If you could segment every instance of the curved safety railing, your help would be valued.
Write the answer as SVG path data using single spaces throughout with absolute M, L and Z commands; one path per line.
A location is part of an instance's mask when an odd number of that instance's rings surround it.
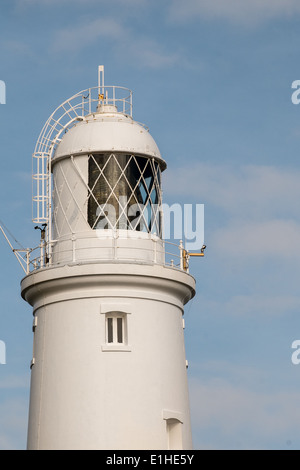
M 48 223 L 51 219 L 51 160 L 57 145 L 61 140 L 62 134 L 66 132 L 78 122 L 84 120 L 86 116 L 97 111 L 97 107 L 102 104 L 115 106 L 119 112 L 132 116 L 132 91 L 124 87 L 99 85 L 99 86 L 80 91 L 57 107 L 45 123 L 38 138 L 33 155 L 33 203 L 32 218 L 34 223 Z
M 114 248 L 114 257 L 108 257 L 102 256 L 101 250 L 95 252 L 93 258 L 82 256 L 84 249 L 80 249 L 80 257 L 76 249 L 76 240 L 73 240 L 74 246 L 70 249 L 64 251 L 60 251 L 60 256 L 64 255 L 64 262 L 58 264 L 52 263 L 51 268 L 63 264 L 76 263 L 111 262 L 118 261 L 148 264 L 156 264 L 165 266 L 184 271 L 189 273 L 189 259 L 193 254 L 189 253 L 184 247 L 182 241 L 178 244 L 166 241 L 163 241 L 162 244 L 154 244 L 154 248 L 143 248 L 143 252 L 147 251 L 149 255 L 147 262 L 144 258 L 137 256 L 130 256 L 126 257 L 119 251 L 117 245 L 111 247 Z M 24 259 L 25 273 L 28 274 L 36 270 L 49 267 L 49 261 L 47 257 L 47 246 L 46 242 L 42 240 L 40 245 L 36 248 L 24 251 Z M 91 247 L 85 249 L 89 252 Z M 198 256 L 205 256 L 202 253 Z M 126 249 L 130 252 L 130 247 Z M 113 239 L 115 243 L 117 239 Z M 134 246 L 131 250 L 134 251 Z

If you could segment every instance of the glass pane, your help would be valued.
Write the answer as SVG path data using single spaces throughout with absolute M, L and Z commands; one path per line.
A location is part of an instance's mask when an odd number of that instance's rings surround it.
M 138 169 L 138 173 L 139 175 L 143 173 L 143 174 L 145 178 L 148 168 L 149 168 L 148 165 L 149 160 L 148 159 L 143 157 L 135 156 L 136 162 L 137 160 Z
M 122 170 L 123 170 L 127 167 L 128 163 L 131 163 L 132 157 L 131 155 L 118 154 L 114 154 L 116 155 L 116 158 Z
M 150 215 L 149 204 L 147 204 L 142 213 L 141 226 L 141 231 L 150 233 L 150 225 L 151 219 Z
M 158 204 L 158 197 L 156 189 L 154 188 L 151 193 L 151 200 L 153 204 Z
M 161 171 L 157 162 L 156 161 L 154 165 L 155 167 L 155 172 L 159 186 L 161 185 Z
M 103 170 L 103 174 L 105 178 L 110 185 L 112 190 L 113 189 L 116 183 L 117 183 L 122 171 L 119 165 L 114 156 L 115 155 L 112 155 L 108 158 L 110 159 L 109 161 Z
M 113 343 L 113 318 L 107 318 L 107 342 L 109 343 Z
M 143 182 L 141 183 L 140 184 L 138 188 L 142 198 L 142 203 L 145 204 L 148 197 L 148 194 L 146 190 Z
M 93 197 L 89 192 L 88 207 L 88 222 L 92 228 L 96 220 L 96 215 L 98 204 L 98 200 L 97 196 L 100 194 L 99 185 L 100 169 L 103 165 L 104 161 L 104 155 L 90 155 L 88 162 L 88 185 L 93 195 Z
M 117 318 L 117 342 L 119 343 L 123 343 L 123 318 Z
M 154 176 L 150 175 L 146 177 L 145 176 L 145 180 L 148 190 L 149 191 L 153 183 L 153 177 Z
M 88 222 L 92 229 L 119 229 L 152 232 L 153 222 L 151 224 L 153 205 L 160 204 L 160 172 L 159 165 L 150 158 L 119 153 L 111 154 L 105 154 L 89 155 L 88 180 Z M 156 220 L 160 226 L 160 219 Z

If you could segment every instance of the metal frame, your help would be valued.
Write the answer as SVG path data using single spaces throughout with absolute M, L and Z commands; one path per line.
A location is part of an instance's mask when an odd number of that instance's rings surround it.
M 159 207 L 161 206 L 162 198 L 162 193 L 160 185 L 160 178 L 161 180 L 159 164 L 155 164 L 155 158 L 144 158 L 147 160 L 145 167 L 141 169 L 139 163 L 139 159 L 144 157 L 137 155 L 131 155 L 124 168 L 122 168 L 117 158 L 117 154 L 111 153 L 108 157 L 103 168 L 100 168 L 92 154 L 88 158 L 93 158 L 99 172 L 99 174 L 92 189 L 87 186 L 88 194 L 88 198 L 92 197 L 95 201 L 97 205 L 98 202 L 93 193 L 95 187 L 101 177 L 104 179 L 110 189 L 110 193 L 107 199 L 108 202 L 111 197 L 117 197 L 114 191 L 121 179 L 124 178 L 131 192 L 131 196 L 135 201 L 140 210 L 140 214 L 134 228 L 129 220 L 127 220 L 129 228 L 134 230 L 138 224 L 142 223 L 147 229 L 147 233 L 154 233 L 159 236 L 161 236 L 162 229 L 159 218 Z M 109 163 L 110 159 L 114 159 L 120 170 L 120 175 L 113 188 L 105 175 L 105 168 Z M 132 160 L 134 161 L 140 173 L 138 180 L 133 188 L 130 182 L 126 176 L 126 171 Z M 142 182 L 146 193 L 146 199 L 141 206 L 136 196 L 136 190 Z M 125 205 L 122 209 L 116 222 L 115 226 L 108 227 L 113 229 L 117 229 L 120 220 L 124 215 L 127 219 L 127 213 L 128 205 Z M 153 178 L 151 186 L 148 186 L 143 174 L 151 167 Z M 151 211 L 151 224 L 146 220 L 145 211 L 150 207 Z M 156 191 L 158 201 L 156 207 L 151 198 L 153 191 Z M 92 228 L 96 228 L 98 221 L 102 214 L 100 213 Z M 98 204 L 98 206 L 103 212 L 103 209 Z M 152 231 L 155 226 L 156 230 Z
M 104 86 L 104 66 L 98 66 L 98 86 L 80 91 L 57 107 L 45 123 L 38 138 L 32 158 L 33 165 L 32 174 L 33 193 L 32 200 L 32 219 L 35 224 L 47 224 L 46 234 L 39 247 L 32 249 L 14 249 L 1 226 L 0 228 L 2 232 L 26 274 L 33 270 L 44 267 L 46 246 L 50 252 L 53 244 L 52 233 L 52 158 L 57 146 L 61 140 L 61 135 L 74 126 L 76 122 L 85 120 L 85 117 L 97 111 L 98 107 L 102 104 L 115 106 L 119 112 L 132 117 L 132 91 L 125 87 L 109 86 Z M 164 252 L 171 260 L 163 264 L 189 272 L 188 271 L 188 262 L 190 254 L 183 248 L 182 241 L 179 245 L 164 241 Z M 146 205 L 151 203 L 151 192 L 159 177 L 157 169 L 152 187 L 148 191 Z M 31 255 L 35 250 L 39 250 L 39 255 L 31 260 Z M 70 156 L 78 174 L 83 179 L 72 156 Z M 159 216 L 159 208 L 153 217 L 156 221 Z M 89 197 L 93 197 L 92 191 L 88 187 Z M 142 212 L 141 216 L 147 226 L 147 221 Z M 158 198 L 161 202 L 161 187 L 159 191 Z M 165 251 L 165 245 L 170 246 L 170 251 Z M 144 180 L 144 184 L 148 187 L 141 173 L 140 181 Z M 49 257 L 51 265 L 51 252 L 47 253 Z M 156 262 L 156 253 L 154 253 L 154 262 Z M 113 195 L 114 188 L 110 188 Z M 124 206 L 122 213 L 126 210 Z M 123 170 L 122 174 L 126 177 Z
M 58 143 L 61 141 L 61 135 L 72 127 L 76 122 L 84 120 L 86 116 L 96 111 L 97 107 L 103 103 L 116 106 L 119 112 L 132 116 L 132 91 L 124 87 L 110 86 L 104 86 L 104 80 L 99 79 L 99 83 L 98 87 L 89 88 L 79 92 L 61 104 L 51 115 L 46 122 L 38 138 L 33 155 L 33 203 L 32 218 L 34 223 L 47 223 L 48 227 L 47 234 L 47 241 L 51 242 L 51 224 L 50 224 L 52 212 L 51 201 L 52 186 L 51 165 L 51 161 Z M 98 75 L 101 77 L 101 70 Z

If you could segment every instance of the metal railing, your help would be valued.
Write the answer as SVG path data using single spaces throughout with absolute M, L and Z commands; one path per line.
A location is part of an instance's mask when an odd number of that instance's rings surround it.
M 77 251 L 76 246 L 76 240 L 72 240 L 72 249 L 60 250 L 59 255 L 61 261 L 56 263 L 47 257 L 47 244 L 44 240 L 37 248 L 24 250 L 23 263 L 25 273 L 28 274 L 34 271 L 44 268 L 59 266 L 70 263 L 116 262 L 115 261 L 136 263 L 161 265 L 184 271 L 189 273 L 189 257 L 192 255 L 185 249 L 182 241 L 178 244 L 166 241 L 162 241 L 162 246 L 155 242 L 153 248 L 142 248 L 141 253 L 147 253 L 151 256 L 145 257 L 139 255 L 139 248 L 125 246 L 127 251 L 136 251 L 137 255 L 125 256 L 118 253 L 123 247 L 117 246 L 115 241 L 111 248 L 113 252 L 112 256 L 102 256 L 102 251 L 101 247 L 95 247 L 95 251 L 93 257 L 87 256 L 82 256 L 85 250 L 90 253 L 92 246 L 84 247 Z
M 48 243 L 45 238 L 44 229 L 42 232 L 40 245 L 34 248 L 14 248 L 7 235 L 2 225 L 0 223 L 0 229 L 11 249 L 26 275 L 41 269 L 58 266 L 71 263 L 80 263 L 84 264 L 102 262 L 124 262 L 161 265 L 184 271 L 189 273 L 189 260 L 191 256 L 204 256 L 205 245 L 201 248 L 201 253 L 190 253 L 186 250 L 182 241 L 178 244 L 163 240 L 158 237 L 150 240 L 153 241 L 152 248 L 144 246 L 138 248 L 127 244 L 126 246 L 118 245 L 117 241 L 118 237 L 113 237 L 109 240 L 113 243 L 105 247 L 109 255 L 103 256 L 104 251 L 102 246 L 97 245 L 77 248 L 75 236 L 66 241 L 72 241 L 71 249 L 63 250 L 59 250 L 58 256 L 59 260 L 56 262 L 49 253 L 52 253 L 52 248 L 56 241 Z M 124 256 L 121 251 L 125 249 L 127 253 L 131 250 L 136 252 L 136 256 Z M 81 256 L 86 251 L 90 256 Z
M 86 116 L 95 112 L 103 105 L 111 105 L 116 107 L 118 112 L 132 116 L 132 91 L 125 87 L 97 85 L 99 87 L 94 87 L 83 90 L 77 93 L 57 107 L 45 123 L 38 138 L 33 155 L 33 197 L 32 218 L 35 223 L 48 223 L 51 219 L 51 163 L 52 157 L 57 146 L 61 139 L 61 135 L 71 128 L 78 122 L 84 120 Z

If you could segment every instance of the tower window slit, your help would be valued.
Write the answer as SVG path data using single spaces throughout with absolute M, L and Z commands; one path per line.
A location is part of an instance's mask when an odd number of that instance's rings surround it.
M 108 343 L 113 343 L 113 318 L 107 318 L 107 335 Z
M 106 315 L 106 342 L 111 345 L 116 344 L 126 344 L 126 315 L 117 313 L 111 313 Z
M 117 339 L 118 343 L 123 343 L 123 318 L 117 318 Z

